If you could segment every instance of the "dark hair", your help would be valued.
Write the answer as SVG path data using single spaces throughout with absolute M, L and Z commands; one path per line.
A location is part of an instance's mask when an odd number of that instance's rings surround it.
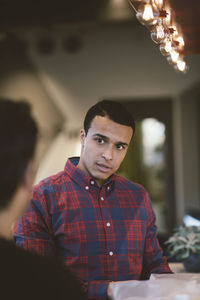
M 15 102 L 9 99 L 0 98 L 0 168 L 1 175 L 0 184 L 0 189 L 1 193 L 0 198 L 0 209 L 5 208 L 8 204 L 17 188 L 23 182 L 25 174 L 26 169 L 29 161 L 33 158 L 34 153 L 36 144 L 38 128 L 35 122 L 31 115 L 30 107 L 27 103 L 23 101 Z
M 106 116 L 111 120 L 117 123 L 128 126 L 132 127 L 133 131 L 133 135 L 134 135 L 135 129 L 135 122 L 133 117 L 129 112 L 121 103 L 109 100 L 102 100 L 97 103 L 90 108 L 86 114 L 84 121 L 84 129 L 86 134 L 86 136 L 91 125 L 92 120 L 97 116 L 102 116 L 102 117 Z

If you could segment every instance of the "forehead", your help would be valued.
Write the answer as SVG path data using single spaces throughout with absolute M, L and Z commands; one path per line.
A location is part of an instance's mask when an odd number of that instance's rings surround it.
M 131 127 L 117 123 L 111 120 L 107 117 L 98 116 L 94 116 L 96 117 L 92 120 L 91 125 L 88 132 L 90 135 L 101 134 L 107 137 L 116 141 L 116 142 L 119 141 L 129 143 L 131 139 L 133 131 Z

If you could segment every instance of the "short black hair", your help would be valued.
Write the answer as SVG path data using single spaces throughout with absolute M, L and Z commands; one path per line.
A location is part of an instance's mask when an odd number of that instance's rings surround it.
M 84 121 L 84 128 L 86 136 L 91 125 L 92 120 L 97 116 L 107 117 L 111 120 L 122 125 L 124 125 L 132 127 L 133 131 L 133 135 L 134 135 L 135 129 L 135 122 L 133 117 L 129 111 L 120 103 L 115 101 L 107 100 L 103 100 L 98 102 L 90 108 L 86 114 Z
M 0 187 L 1 194 L 0 199 L 0 209 L 4 208 L 8 205 L 18 186 L 23 182 L 26 170 L 29 162 L 33 157 L 34 155 L 37 138 L 38 129 L 35 121 L 31 115 L 31 110 L 29 104 L 24 101 L 14 101 L 10 99 L 0 98 L 0 170 L 1 174 Z

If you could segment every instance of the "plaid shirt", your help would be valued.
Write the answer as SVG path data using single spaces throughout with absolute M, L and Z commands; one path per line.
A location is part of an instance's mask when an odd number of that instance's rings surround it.
M 93 179 L 76 167 L 79 158 L 71 158 L 66 163 L 65 170 L 42 181 L 34 187 L 32 200 L 27 211 L 15 227 L 15 235 L 16 243 L 24 248 L 42 255 L 59 257 L 66 265 L 70 266 L 72 270 L 81 281 L 88 294 L 89 299 L 107 299 L 107 286 L 110 281 L 136 280 L 149 278 L 151 273 L 167 273 L 171 272 L 159 246 L 156 235 L 155 218 L 147 192 L 141 186 L 115 174 L 100 188 Z

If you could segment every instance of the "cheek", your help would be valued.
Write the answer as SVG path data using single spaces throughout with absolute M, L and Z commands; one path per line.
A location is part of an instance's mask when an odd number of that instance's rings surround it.
M 115 166 L 117 170 L 123 161 L 125 157 L 126 153 L 122 152 L 124 153 L 117 153 L 115 161 Z

